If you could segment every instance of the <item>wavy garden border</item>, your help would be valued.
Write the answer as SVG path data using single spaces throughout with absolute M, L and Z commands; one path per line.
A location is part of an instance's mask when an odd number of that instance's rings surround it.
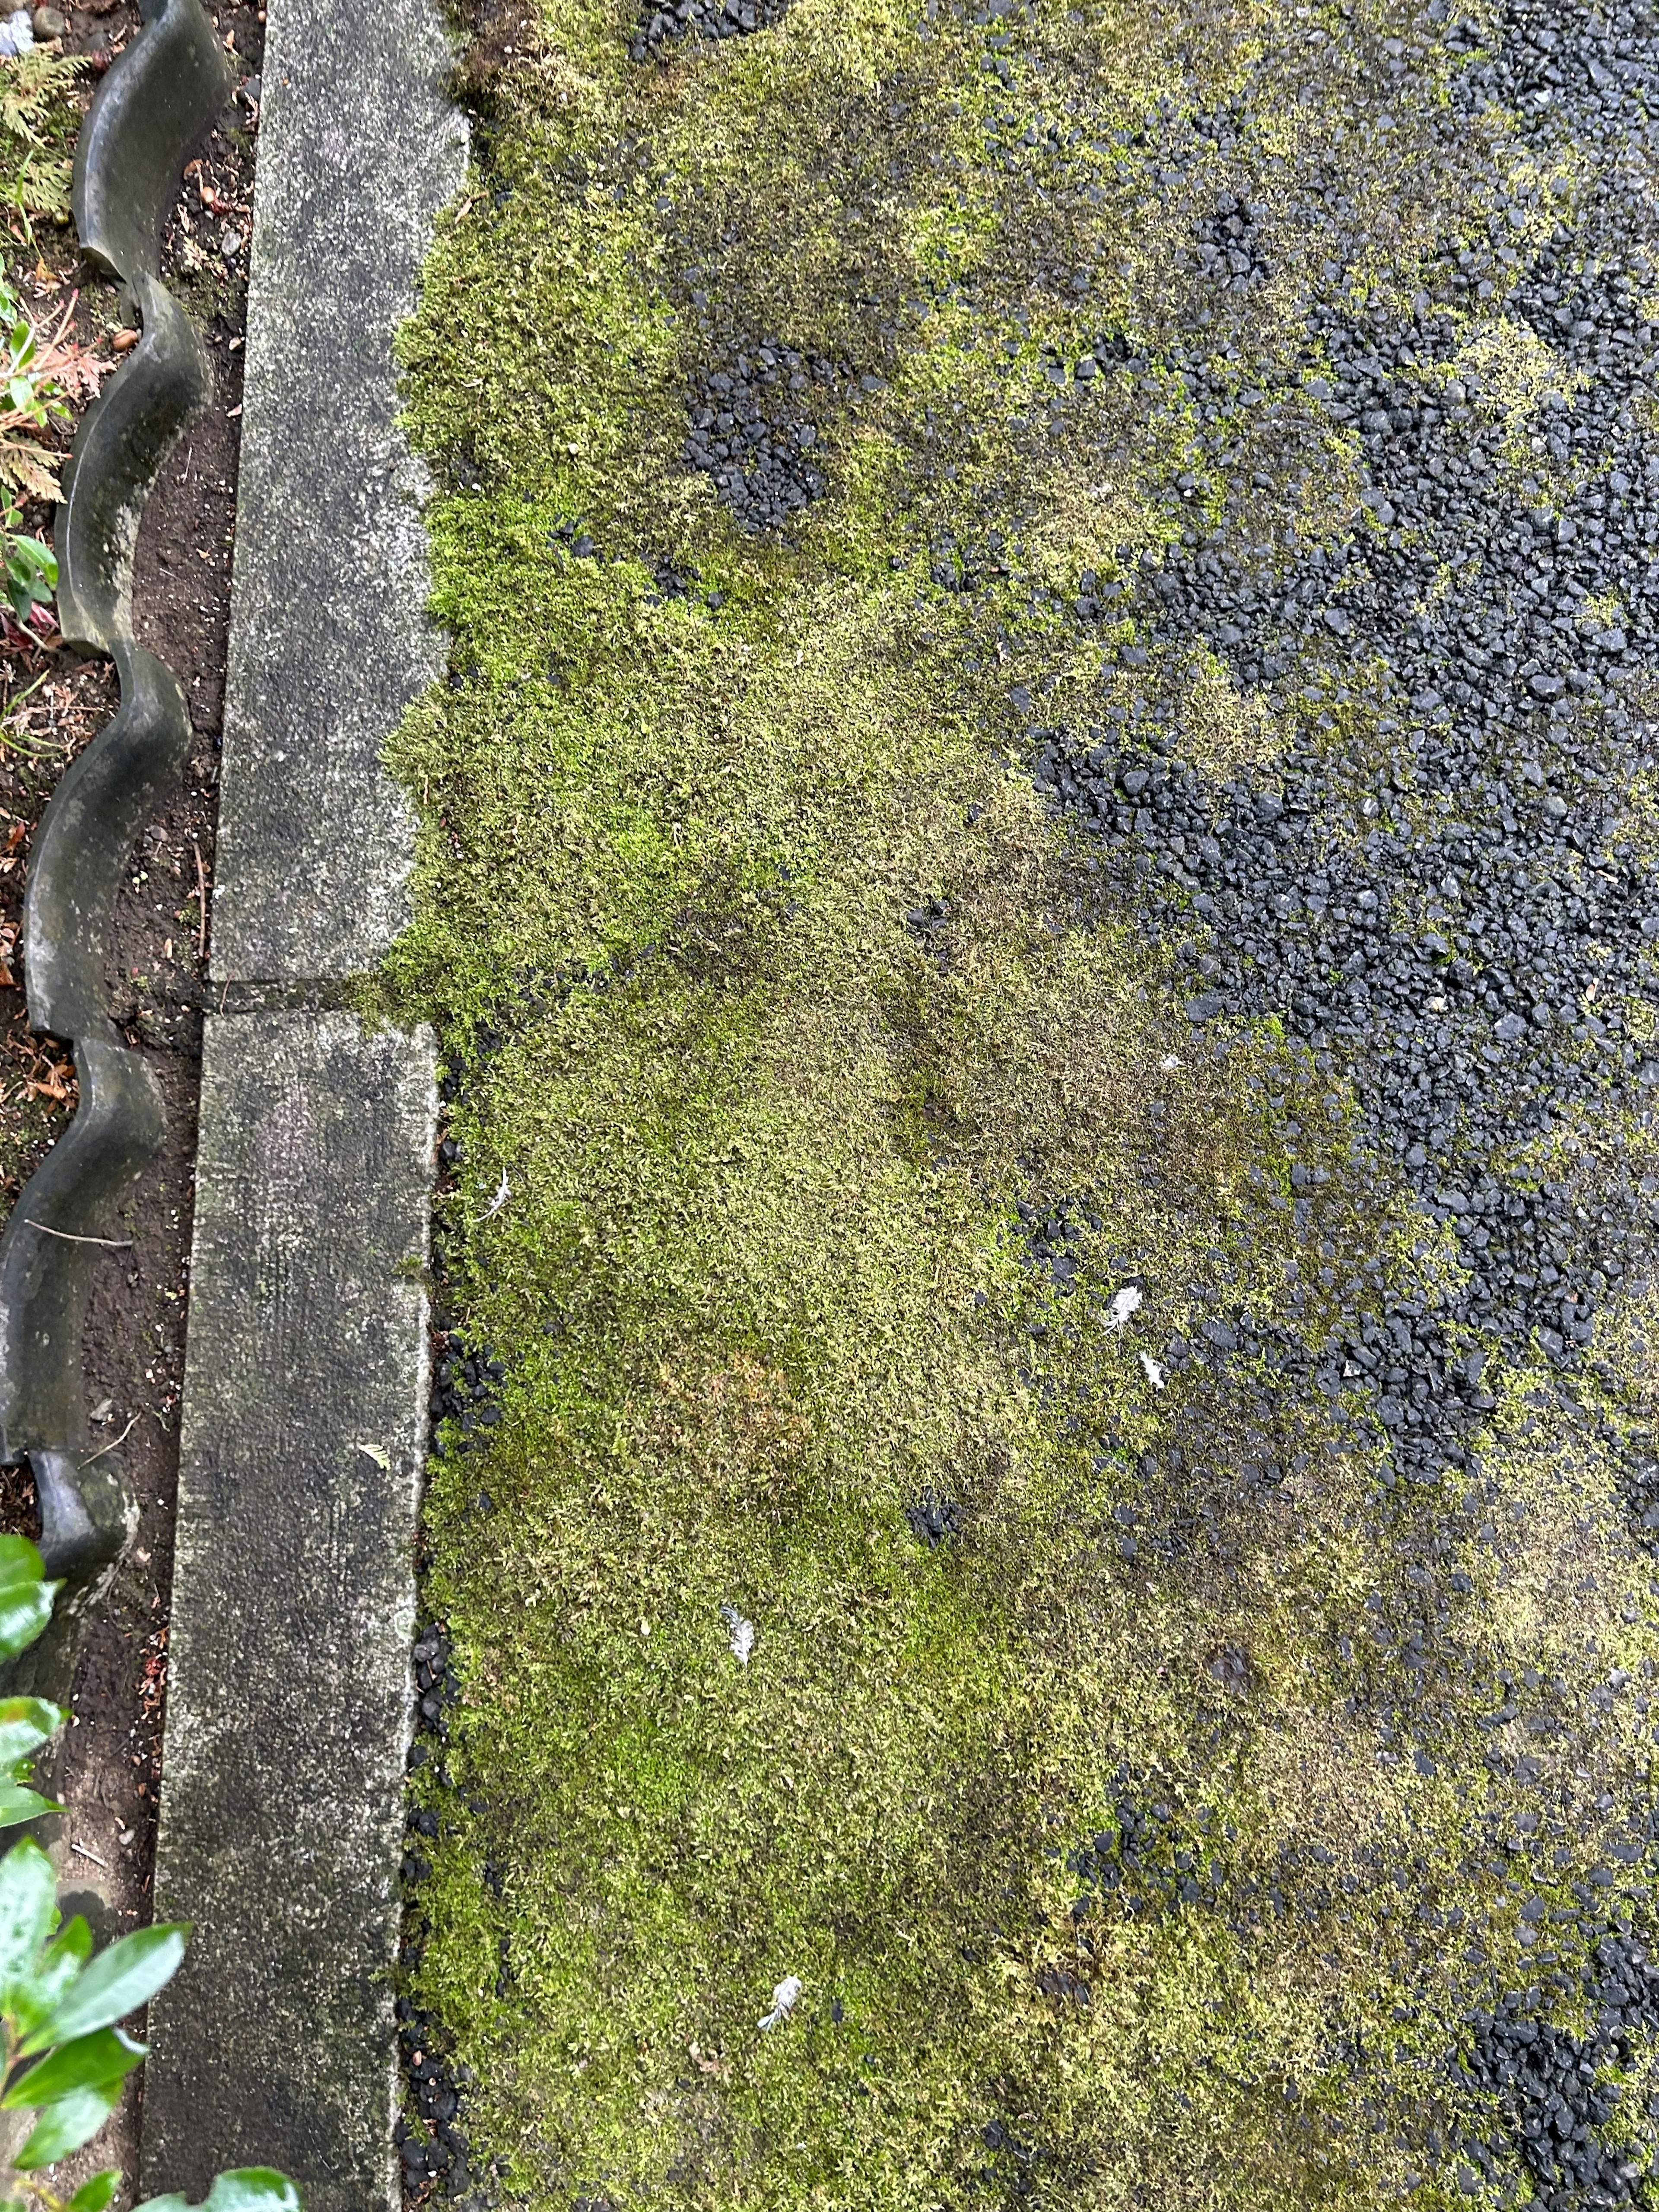
M 128 288 L 142 323 L 142 340 L 80 423 L 56 520 L 60 627 L 66 641 L 113 659 L 122 700 L 116 716 L 67 769 L 44 816 L 33 850 L 22 934 L 28 1027 L 72 1043 L 80 1097 L 70 1126 L 25 1187 L 0 1240 L 0 1462 L 27 1460 L 36 1480 L 46 1571 L 68 1586 L 49 1635 L 24 1663 L 34 1686 L 66 1693 L 81 1626 L 136 1528 L 136 1509 L 116 1452 L 88 1457 L 81 1346 L 90 1274 L 111 1206 L 157 1152 L 164 1127 L 160 1091 L 141 1055 L 125 1047 L 104 1000 L 104 950 L 116 895 L 135 836 L 182 772 L 191 736 L 185 702 L 175 676 L 135 640 L 131 621 L 132 558 L 143 503 L 167 450 L 210 395 L 208 362 L 192 328 L 159 278 L 161 221 L 185 158 L 230 94 L 229 68 L 201 0 L 141 0 L 143 27 L 99 87 L 78 137 L 71 204 L 82 251 Z

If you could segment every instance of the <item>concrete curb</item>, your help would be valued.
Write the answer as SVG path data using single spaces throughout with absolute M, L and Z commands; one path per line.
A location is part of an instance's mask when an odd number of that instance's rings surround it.
M 434 1134 L 434 1052 L 429 1036 L 368 1032 L 337 1005 L 340 982 L 376 961 L 404 921 L 413 822 L 380 762 L 386 737 L 442 665 L 428 622 L 419 476 L 398 430 L 393 334 L 410 310 L 435 216 L 465 174 L 465 128 L 441 96 L 451 58 L 433 0 L 270 0 L 264 79 L 211 974 L 222 1011 L 207 1018 L 155 1911 L 197 1925 L 185 1969 L 152 2007 L 143 2117 L 143 2190 L 203 2192 L 218 2168 L 258 2162 L 289 2172 L 311 2212 L 361 2212 L 398 2204 L 393 1993 L 414 1613 L 413 1547 L 427 1425 L 425 1261 Z

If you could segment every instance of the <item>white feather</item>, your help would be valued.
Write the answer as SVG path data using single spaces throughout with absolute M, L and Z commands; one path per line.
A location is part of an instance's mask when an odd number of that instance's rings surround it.
M 771 2009 L 759 2020 L 758 2026 L 764 2030 L 773 2028 L 788 2019 L 804 1990 L 800 1978 L 792 1974 L 774 1986 Z

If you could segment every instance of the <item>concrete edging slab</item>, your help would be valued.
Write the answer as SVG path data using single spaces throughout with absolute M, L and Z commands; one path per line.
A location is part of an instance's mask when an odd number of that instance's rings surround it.
M 451 55 L 432 0 L 270 0 L 255 216 L 212 968 L 222 1009 L 206 1022 L 168 1695 L 155 1884 L 156 1914 L 197 1923 L 186 1967 L 152 2007 L 143 2117 L 143 2188 L 202 2193 L 218 2168 L 258 2162 L 289 2172 L 312 2212 L 356 2212 L 398 2203 L 392 1982 L 410 1694 L 414 1537 L 427 1425 L 425 1255 L 434 1124 L 434 1050 L 429 1036 L 371 1032 L 331 1005 L 343 981 L 374 963 L 404 922 L 413 821 L 380 761 L 385 738 L 442 665 L 428 620 L 420 477 L 398 429 L 393 335 L 410 309 L 435 216 L 465 174 L 465 125 L 442 96 Z
M 367 1036 L 349 1015 L 292 1013 L 210 1019 L 204 1042 L 195 1262 L 184 1423 L 156 1893 L 158 1917 L 192 1918 L 197 1929 L 179 1977 L 153 2005 L 143 2118 L 144 2186 L 202 2192 L 221 2166 L 270 2163 L 296 2179 L 309 2212 L 396 2203 L 391 2135 L 394 2089 L 390 1976 L 395 1961 L 414 1612 L 412 1551 L 424 1447 L 422 1257 L 433 1124 L 431 1044 L 392 1031 Z

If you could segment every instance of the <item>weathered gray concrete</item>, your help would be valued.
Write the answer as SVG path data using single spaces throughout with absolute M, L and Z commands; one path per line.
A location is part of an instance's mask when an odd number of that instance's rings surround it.
M 441 648 L 424 614 L 428 574 L 418 508 L 423 481 L 398 428 L 392 340 L 410 308 L 436 210 L 457 191 L 465 167 L 465 125 L 441 96 L 451 56 L 434 0 L 270 0 L 264 60 L 212 955 L 214 978 L 341 978 L 371 964 L 405 922 L 413 824 L 405 800 L 380 765 L 387 728 L 440 669 Z
M 221 2166 L 273 2164 L 297 2181 L 308 2212 L 365 2212 L 398 2203 L 391 2135 L 395 2093 L 390 1978 L 397 1948 L 403 1788 L 410 1730 L 414 1538 L 427 1422 L 422 1287 L 434 1126 L 431 1042 L 390 1031 L 366 1036 L 349 1013 L 229 1016 L 207 1024 L 156 1902 L 157 1917 L 191 1918 L 197 1929 L 181 1974 L 152 2006 L 143 2121 L 143 2191 L 183 2190 L 197 2201 Z
M 392 2131 L 397 2100 L 391 1978 L 397 1950 L 403 1784 L 412 1711 L 413 1540 L 428 1419 L 423 1266 L 434 1129 L 432 1044 L 425 1036 L 367 1034 L 340 1006 L 342 981 L 374 963 L 405 920 L 412 822 L 380 762 L 386 737 L 441 664 L 428 620 L 419 477 L 398 430 L 393 335 L 410 307 L 436 211 L 463 176 L 465 129 L 440 96 L 449 59 L 434 0 L 269 0 L 212 963 L 219 1012 L 207 1023 L 156 1892 L 157 1912 L 191 1919 L 197 1931 L 182 1973 L 153 2007 L 143 2108 L 143 2187 L 202 2195 L 216 2170 L 254 2162 L 290 2173 L 311 2212 L 393 2212 L 400 2199 Z

